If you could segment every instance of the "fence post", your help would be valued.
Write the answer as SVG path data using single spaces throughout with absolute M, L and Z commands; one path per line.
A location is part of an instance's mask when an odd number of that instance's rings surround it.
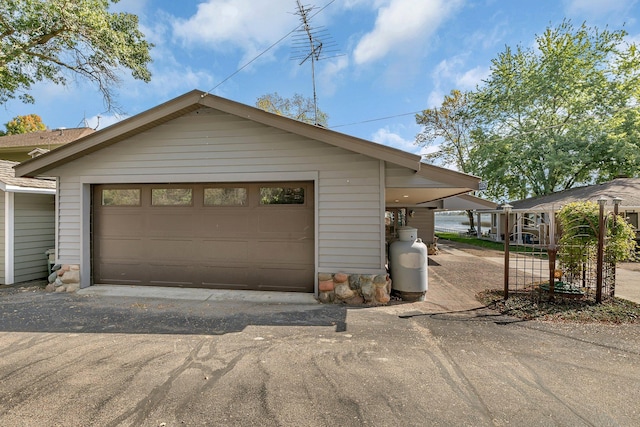
M 505 218 L 504 222 L 505 226 L 504 231 L 504 299 L 507 300 L 509 295 L 509 242 L 510 238 L 509 227 L 509 217 L 512 207 L 512 206 L 508 204 L 504 204 L 502 207 L 504 214 Z
M 601 197 L 597 201 L 599 205 L 598 232 L 597 258 L 596 273 L 596 302 L 601 304 L 602 298 L 603 277 L 604 251 L 604 207 L 606 203 L 606 199 Z
M 613 198 L 614 209 L 613 226 L 613 230 L 617 230 L 616 229 L 619 213 L 619 206 L 623 200 L 623 199 L 617 196 Z M 610 286 L 609 293 L 610 296 L 613 297 L 615 296 L 616 276 L 616 266 L 615 261 L 612 265 L 612 270 L 611 272 L 613 279 Z
M 549 300 L 552 301 L 554 300 L 555 284 L 556 257 L 557 253 L 557 249 L 555 244 L 553 244 L 548 246 L 549 271 Z

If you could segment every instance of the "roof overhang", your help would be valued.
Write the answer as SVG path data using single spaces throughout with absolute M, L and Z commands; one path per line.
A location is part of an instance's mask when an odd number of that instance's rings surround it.
M 409 179 L 399 178 L 389 179 L 386 186 L 385 204 L 391 207 L 397 206 L 434 207 L 437 205 L 426 206 L 428 204 L 437 201 L 479 190 L 481 179 L 475 176 L 420 162 L 420 169 Z
M 498 205 L 497 203 L 469 194 L 465 194 L 449 198 L 443 200 L 442 210 L 477 210 L 496 209 Z

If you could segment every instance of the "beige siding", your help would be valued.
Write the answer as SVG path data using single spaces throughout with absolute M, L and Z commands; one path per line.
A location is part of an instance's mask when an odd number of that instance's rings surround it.
M 5 244 L 6 233 L 5 226 L 6 222 L 5 213 L 5 198 L 6 194 L 4 191 L 0 191 L 0 283 L 5 285 L 6 281 L 5 260 L 6 255 Z
M 80 259 L 80 254 L 81 246 L 79 241 L 81 230 L 81 216 L 80 191 L 81 187 L 79 178 L 76 176 L 65 176 L 60 178 L 58 190 L 59 194 L 58 231 L 58 257 L 65 263 L 78 264 Z
M 433 209 L 419 208 L 415 208 L 413 211 L 413 216 L 408 218 L 407 225 L 416 228 L 418 231 L 417 235 L 425 244 L 429 244 L 433 243 L 434 237 L 434 224 L 435 218 Z
M 380 162 L 375 159 L 209 109 L 202 109 L 125 140 L 54 170 L 52 174 L 60 177 L 59 262 L 80 263 L 82 220 L 79 214 L 82 201 L 80 196 L 82 183 L 193 182 L 238 181 L 268 181 L 280 176 L 285 180 L 297 179 L 296 174 L 314 172 L 318 178 L 318 271 L 367 270 L 381 271 L 381 239 Z
M 15 213 L 14 226 L 15 226 L 14 239 L 14 281 L 19 282 L 47 277 L 47 262 L 45 251 L 54 247 L 54 195 L 24 194 L 17 193 L 14 202 Z

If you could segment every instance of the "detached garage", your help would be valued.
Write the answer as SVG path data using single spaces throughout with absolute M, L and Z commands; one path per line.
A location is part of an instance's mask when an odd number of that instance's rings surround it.
M 312 292 L 325 301 L 359 299 L 368 303 L 386 302 L 389 284 L 386 275 L 385 207 L 389 206 L 415 206 L 478 189 L 479 178 L 421 163 L 419 156 L 307 124 L 195 90 L 173 100 L 17 166 L 16 173 L 21 176 L 57 176 L 56 261 L 80 270 L 80 286 L 114 284 Z

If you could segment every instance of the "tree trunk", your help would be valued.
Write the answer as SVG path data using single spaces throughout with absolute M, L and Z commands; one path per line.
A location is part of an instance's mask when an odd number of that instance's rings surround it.
M 470 232 L 474 232 L 476 231 L 475 224 L 474 215 L 474 211 L 472 210 L 466 210 L 467 215 L 469 219 L 469 226 L 470 224 L 469 230 Z

